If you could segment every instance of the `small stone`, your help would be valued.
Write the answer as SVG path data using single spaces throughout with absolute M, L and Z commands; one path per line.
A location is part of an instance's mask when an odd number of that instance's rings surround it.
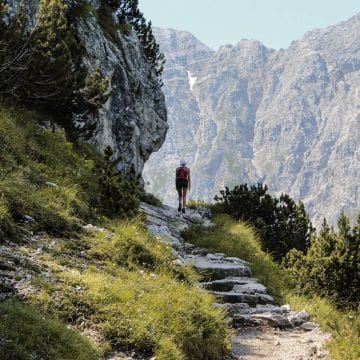
M 183 262 L 179 259 L 175 259 L 173 262 L 174 265 L 177 266 L 182 266 L 183 264 Z
M 23 216 L 24 222 L 34 222 L 34 220 L 31 216 L 27 215 L 25 215 Z
M 222 258 L 214 254 L 210 253 L 209 252 L 206 256 L 207 259 L 212 260 L 219 260 Z
M 285 310 L 283 311 L 290 312 L 291 310 L 290 305 L 288 304 L 284 304 L 286 305 L 282 305 L 281 308 Z
M 306 322 L 301 325 L 300 324 L 300 328 L 306 331 L 311 331 L 319 327 L 319 325 L 315 323 L 311 322 Z

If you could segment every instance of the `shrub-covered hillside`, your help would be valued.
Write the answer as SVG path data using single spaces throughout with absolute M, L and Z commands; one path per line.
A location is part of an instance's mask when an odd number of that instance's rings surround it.
M 134 350 L 150 357 L 154 355 L 159 359 L 222 358 L 228 349 L 227 328 L 221 310 L 212 308 L 213 298 L 199 291 L 195 284 L 196 276 L 191 269 L 178 267 L 169 248 L 144 230 L 140 215 L 135 215 L 140 195 L 135 179 L 113 173 L 113 160 L 97 153 L 87 145 L 67 142 L 61 129 L 55 130 L 38 125 L 51 120 L 48 116 L 3 103 L 0 112 L 1 173 L 0 184 L 0 221 L 1 225 L 0 258 L 1 295 L 0 316 L 1 358 L 88 359 L 99 358 L 114 350 Z M 124 197 L 118 201 L 121 206 L 117 215 L 107 211 L 106 190 Z M 80 358 L 76 349 L 87 348 Z M 63 339 L 62 344 L 57 341 L 58 337 Z

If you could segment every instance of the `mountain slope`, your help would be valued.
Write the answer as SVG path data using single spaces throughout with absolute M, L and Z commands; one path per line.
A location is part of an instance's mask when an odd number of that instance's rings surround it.
M 334 26 L 309 32 L 301 39 L 292 43 L 288 49 L 276 51 L 267 48 L 257 41 L 243 40 L 234 46 L 225 45 L 216 52 L 204 48 L 202 44 L 188 34 L 172 30 L 156 29 L 156 34 L 163 51 L 169 60 L 166 65 L 164 83 L 170 130 L 162 149 L 152 155 L 144 170 L 144 176 L 148 189 L 172 204 L 177 199 L 173 187 L 173 171 L 180 157 L 186 158 L 193 171 L 193 188 L 192 197 L 210 200 L 225 185 L 231 186 L 237 183 L 264 181 L 274 193 L 288 192 L 293 198 L 303 200 L 315 223 L 319 224 L 325 216 L 331 223 L 336 220 L 340 211 L 344 210 L 352 216 L 360 204 L 358 179 L 359 175 L 360 146 L 358 141 L 360 133 L 359 89 L 360 85 L 360 14 L 346 21 Z
M 213 297 L 199 290 L 195 273 L 188 267 L 179 266 L 169 245 L 162 243 L 159 238 L 146 231 L 143 217 L 137 216 L 125 220 L 118 217 L 109 219 L 99 206 L 92 206 L 91 198 L 100 195 L 102 186 L 97 187 L 98 178 L 93 171 L 99 169 L 104 171 L 102 156 L 88 145 L 67 142 L 62 130 L 53 131 L 39 126 L 37 121 L 52 119 L 36 112 L 30 112 L 19 106 L 15 109 L 0 101 L 0 142 L 5 150 L 0 153 L 1 172 L 0 181 L 0 299 L 0 358 L 6 360 L 35 358 L 88 360 L 110 358 L 126 358 L 133 359 L 130 353 L 136 352 L 136 358 L 183 359 L 195 353 L 198 358 L 222 359 L 228 348 L 226 323 L 221 310 L 213 307 Z M 24 303 L 13 302 L 14 298 Z

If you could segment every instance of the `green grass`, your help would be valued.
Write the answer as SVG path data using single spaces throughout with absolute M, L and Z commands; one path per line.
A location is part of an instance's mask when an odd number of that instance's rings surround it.
M 92 206 L 92 199 L 97 193 L 93 170 L 97 164 L 103 164 L 103 157 L 89 146 L 79 143 L 69 143 L 62 130 L 53 131 L 39 126 L 40 122 L 52 120 L 46 115 L 19 108 L 0 102 L 0 168 L 0 242 L 6 243 L 4 239 L 17 240 L 18 244 L 6 256 L 6 261 L 14 262 L 21 274 L 26 295 L 22 299 L 25 305 L 12 302 L 5 303 L 7 311 L 22 314 L 21 309 L 29 313 L 28 304 L 45 314 L 45 321 L 49 316 L 71 326 L 78 333 L 92 334 L 88 351 L 77 357 L 72 344 L 78 341 L 77 347 L 81 351 L 80 335 L 63 335 L 56 327 L 53 321 L 42 323 L 34 311 L 34 318 L 16 315 L 16 339 L 24 345 L 19 356 L 13 348 L 8 348 L 9 358 L 30 359 L 34 358 L 30 344 L 37 341 L 50 351 L 54 333 L 61 337 L 58 344 L 76 355 L 40 355 L 36 358 L 53 359 L 93 359 L 92 346 L 103 356 L 116 349 L 136 351 L 150 357 L 155 355 L 158 360 L 207 359 L 221 359 L 229 352 L 229 333 L 222 310 L 213 307 L 214 298 L 199 289 L 196 282 L 198 277 L 191 268 L 176 265 L 171 249 L 147 233 L 140 216 L 128 220 L 108 219 L 97 209 Z M 2 327 L 6 338 L 15 338 L 10 326 Z M 98 226 L 87 231 L 82 227 L 89 222 Z M 36 235 L 30 243 L 25 236 L 31 232 Z M 31 216 L 34 220 L 24 223 L 24 215 Z M 50 335 L 47 339 L 40 339 L 46 332 Z M 28 256 L 35 253 L 41 248 L 40 254 Z M 13 340 L 5 346 L 17 343 Z M 37 326 L 44 328 L 37 332 Z
M 99 358 L 96 352 L 88 340 L 75 332 L 67 328 L 65 324 L 55 319 L 46 317 L 35 309 L 29 306 L 25 306 L 18 302 L 9 301 L 0 303 L 0 357 L 2 360 L 19 359 L 25 360 L 38 359 L 61 360 L 65 359 L 70 360 L 94 360 Z
M 78 258 L 73 251 L 69 251 L 69 242 L 63 241 L 57 249 L 44 258 L 47 266 L 63 269 L 57 275 L 57 281 L 49 280 L 34 281 L 37 291 L 30 296 L 31 302 L 64 319 L 72 322 L 75 326 L 82 322 L 94 324 L 102 340 L 99 345 L 105 353 L 111 347 L 124 349 L 132 348 L 148 356 L 153 355 L 160 359 L 221 359 L 229 351 L 228 334 L 223 311 L 213 307 L 214 297 L 199 290 L 196 284 L 197 276 L 190 268 L 179 267 L 173 263 L 174 258 L 168 246 L 160 243 L 158 239 L 151 236 L 134 220 L 126 222 L 114 222 L 108 225 L 114 232 L 100 231 L 84 236 L 82 240 L 82 248 L 87 249 L 85 258 Z
M 28 226 L 31 231 L 43 230 L 55 234 L 71 234 L 79 230 L 82 220 L 86 221 L 92 217 L 93 212 L 89 204 L 89 193 L 86 188 L 91 186 L 92 169 L 95 163 L 100 161 L 100 155 L 84 144 L 73 144 L 67 141 L 63 131 L 59 130 L 55 132 L 41 127 L 35 123 L 44 119 L 40 114 L 22 109 L 15 109 L 8 105 L 0 102 L 0 145 L 2 149 L 0 156 L 1 171 L 0 176 L 0 236 L 13 238 L 19 235 L 19 223 L 26 214 L 35 220 Z
M 281 303 L 289 303 L 292 309 L 299 311 L 305 309 L 310 313 L 314 321 L 318 322 L 323 330 L 332 334 L 332 339 L 326 346 L 330 353 L 330 358 L 338 360 L 351 360 L 360 359 L 360 318 L 358 312 L 340 311 L 335 306 L 325 299 L 318 297 L 311 298 L 294 294 L 290 279 L 282 268 L 272 260 L 271 256 L 261 250 L 260 243 L 253 229 L 245 223 L 236 222 L 226 215 L 218 215 L 214 220 L 215 226 L 208 228 L 194 226 L 183 233 L 185 240 L 197 245 L 205 247 L 211 251 L 225 253 L 230 256 L 237 256 L 249 262 L 254 276 L 267 286 L 271 294 L 275 296 L 276 300 Z

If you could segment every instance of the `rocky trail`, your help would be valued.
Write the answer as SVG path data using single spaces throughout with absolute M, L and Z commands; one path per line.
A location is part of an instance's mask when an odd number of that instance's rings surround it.
M 157 208 L 142 204 L 142 211 L 147 215 L 147 226 L 150 232 L 160 237 L 163 241 L 171 244 L 179 264 L 190 264 L 203 274 L 207 281 L 198 284 L 201 288 L 214 294 L 219 300 L 214 306 L 224 307 L 228 315 L 228 320 L 234 329 L 232 340 L 233 348 L 232 358 L 249 360 L 262 359 L 286 360 L 327 359 L 327 353 L 323 348 L 324 343 L 329 339 L 329 335 L 322 332 L 316 323 L 310 322 L 310 317 L 304 310 L 297 313 L 293 312 L 288 305 L 277 306 L 272 296 L 267 293 L 266 287 L 253 277 L 248 263 L 238 258 L 218 253 L 212 254 L 206 249 L 181 241 L 181 231 L 192 223 L 201 223 L 206 226 L 212 226 L 205 210 L 201 211 L 188 210 L 186 215 L 179 215 L 176 210 L 169 207 Z
M 173 252 L 176 257 L 174 261 L 180 266 L 189 264 L 203 274 L 206 280 L 198 284 L 200 288 L 215 295 L 218 299 L 214 306 L 222 307 L 226 310 L 228 323 L 233 327 L 232 344 L 232 360 L 244 359 L 249 360 L 265 359 L 274 360 L 290 360 L 327 359 L 327 353 L 323 348 L 324 343 L 329 340 L 330 336 L 322 332 L 317 324 L 313 323 L 305 311 L 294 313 L 288 305 L 278 305 L 267 291 L 266 287 L 253 276 L 249 264 L 245 261 L 236 257 L 230 257 L 225 254 L 213 253 L 189 243 L 184 243 L 181 237 L 181 232 L 191 224 L 201 224 L 205 226 L 212 226 L 206 209 L 197 211 L 189 209 L 186 214 L 181 215 L 174 209 L 166 206 L 159 208 L 148 205 L 142 203 L 141 210 L 146 216 L 146 225 L 150 233 L 159 237 L 161 241 L 170 244 Z M 42 246 L 53 247 L 56 241 L 49 239 L 49 244 L 36 243 L 43 240 L 35 236 L 28 239 L 35 247 L 16 246 L 15 244 L 3 244 L 0 248 L 0 300 L 5 299 L 14 291 L 20 296 L 26 296 L 34 290 L 31 281 L 32 277 L 40 271 L 43 278 L 52 278 L 53 276 L 49 269 L 43 267 L 39 257 L 42 253 Z M 141 359 L 137 354 L 113 353 L 106 360 Z

